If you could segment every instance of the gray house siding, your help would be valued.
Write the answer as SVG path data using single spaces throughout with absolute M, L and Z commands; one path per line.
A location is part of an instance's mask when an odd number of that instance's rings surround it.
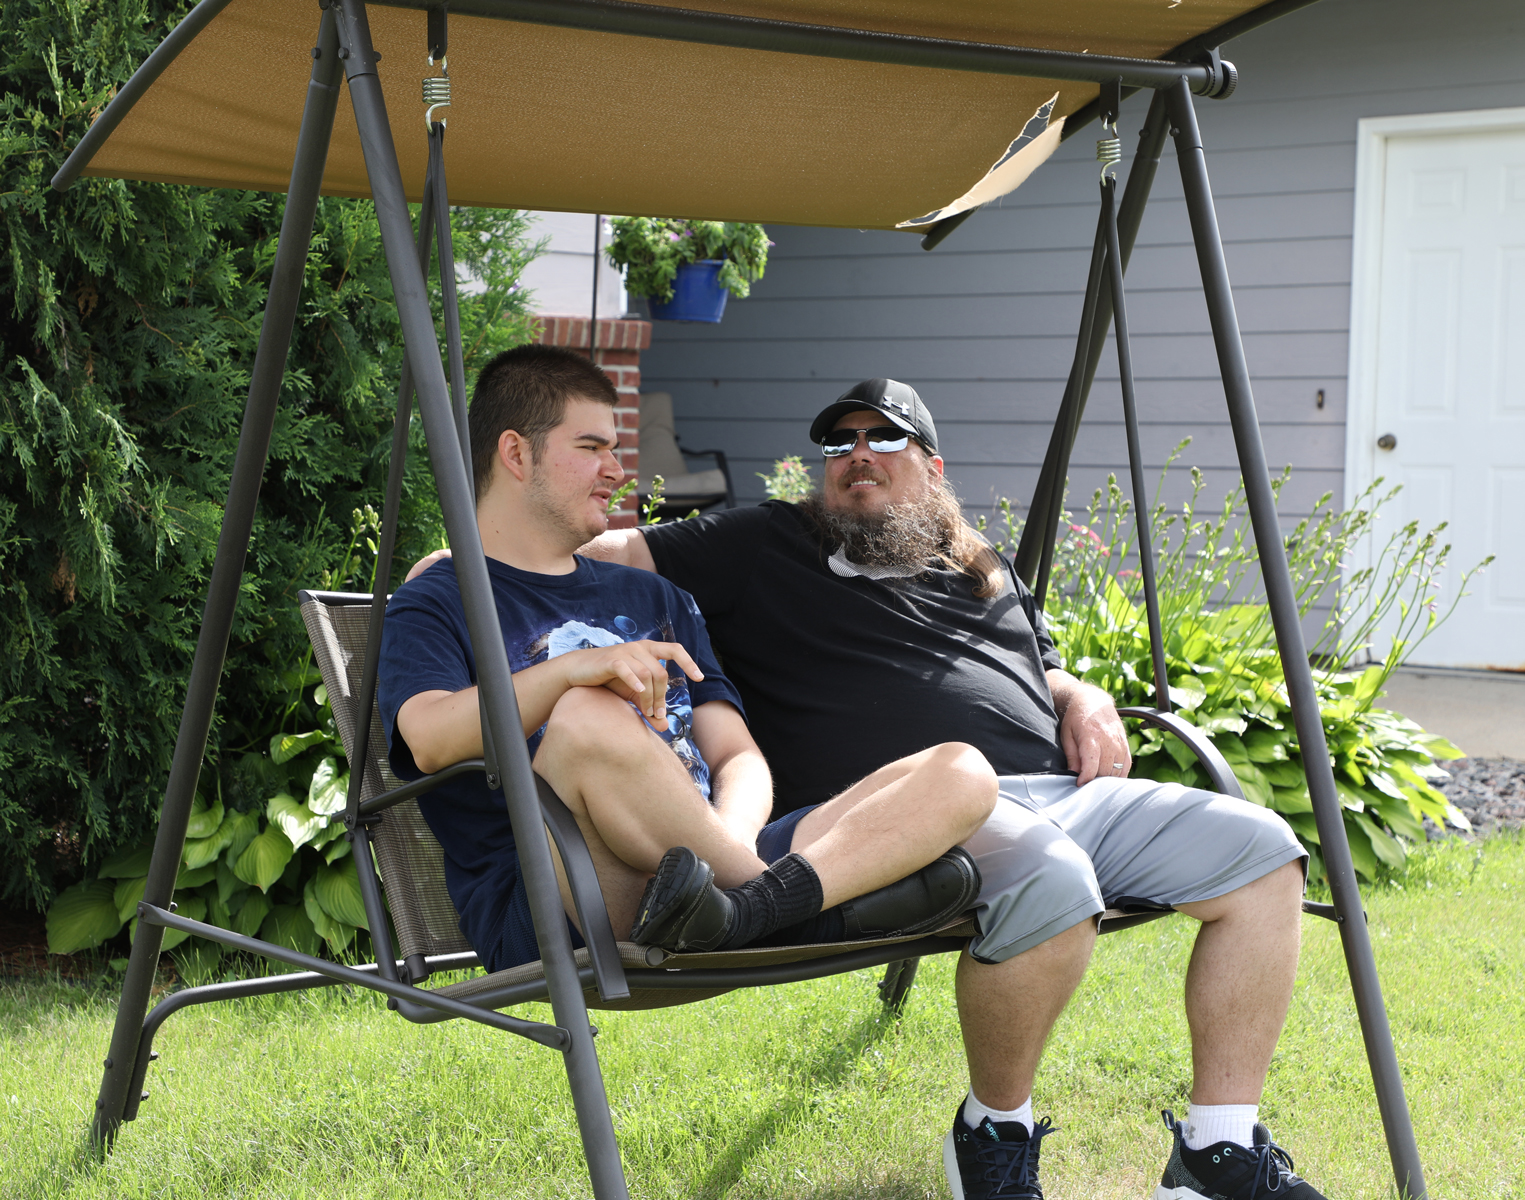
M 916 385 L 937 418 L 949 474 L 972 513 L 1004 495 L 1025 504 L 1036 478 L 1071 357 L 1096 214 L 1095 124 L 1078 133 L 1018 192 L 975 216 L 930 254 L 907 234 L 773 226 L 769 272 L 747 301 L 732 301 L 721 326 L 658 325 L 642 366 L 644 391 L 671 391 L 683 443 L 727 450 L 743 503 L 763 497 L 758 473 L 791 452 L 817 462 L 804 432 L 811 416 L 859 378 L 888 375 Z M 1516 0 L 1325 0 L 1225 47 L 1242 72 L 1238 92 L 1228 101 L 1197 104 L 1269 460 L 1295 469 L 1281 508 L 1289 525 L 1327 491 L 1342 496 L 1356 129 L 1361 116 L 1525 106 L 1525 7 Z M 1236 482 L 1238 472 L 1172 148 L 1167 146 L 1127 279 L 1145 452 L 1151 480 L 1182 437 L 1194 439 L 1180 463 L 1202 467 L 1215 498 Z M 1109 345 L 1073 456 L 1071 505 L 1126 463 L 1114 351 Z M 1123 143 L 1130 156 L 1148 97 L 1135 96 L 1124 105 Z M 1188 482 L 1180 470 L 1169 491 L 1178 498 Z

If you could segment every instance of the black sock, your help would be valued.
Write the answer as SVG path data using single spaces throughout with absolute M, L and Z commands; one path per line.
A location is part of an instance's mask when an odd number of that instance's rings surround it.
M 822 886 L 811 864 L 799 854 L 791 853 L 771 865 L 759 876 L 735 888 L 725 890 L 735 909 L 735 925 L 721 948 L 737 948 L 752 944 L 781 929 L 797 925 L 820 913 L 823 899 Z
M 794 946 L 847 941 L 845 919 L 841 905 L 819 911 L 815 916 L 795 925 L 781 929 L 760 943 L 773 946 Z

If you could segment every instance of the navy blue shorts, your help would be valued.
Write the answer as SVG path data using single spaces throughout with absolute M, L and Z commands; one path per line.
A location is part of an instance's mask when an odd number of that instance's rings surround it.
M 820 805 L 811 805 L 791 812 L 764 827 L 759 833 L 756 842 L 756 853 L 764 863 L 769 865 L 790 853 L 794 830 L 801 819 L 816 809 Z

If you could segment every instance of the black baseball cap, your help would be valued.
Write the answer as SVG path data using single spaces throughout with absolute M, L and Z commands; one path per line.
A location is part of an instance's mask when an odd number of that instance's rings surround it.
M 929 412 L 914 388 L 895 380 L 882 378 L 863 381 L 854 386 L 815 418 L 810 429 L 810 439 L 819 445 L 841 417 L 850 412 L 868 409 L 879 412 L 893 424 L 911 434 L 931 453 L 937 453 L 937 433 Z

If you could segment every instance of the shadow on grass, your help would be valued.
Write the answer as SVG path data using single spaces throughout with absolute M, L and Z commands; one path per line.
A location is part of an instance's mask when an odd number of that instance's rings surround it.
M 750 1162 L 773 1143 L 780 1133 L 796 1118 L 812 1109 L 820 1093 L 829 1091 L 846 1080 L 865 1051 L 882 1041 L 898 1024 L 898 1016 L 879 1007 L 846 1032 L 826 1054 L 797 1058 L 784 1069 L 797 1084 L 793 1098 L 757 1115 L 750 1124 L 727 1144 L 699 1185 L 696 1195 L 704 1200 L 721 1197 L 742 1179 Z M 825 1191 L 810 1190 L 801 1194 L 825 1200 L 872 1195 L 888 1198 L 921 1194 L 910 1189 L 875 1190 L 866 1194 L 860 1186 L 832 1187 Z

